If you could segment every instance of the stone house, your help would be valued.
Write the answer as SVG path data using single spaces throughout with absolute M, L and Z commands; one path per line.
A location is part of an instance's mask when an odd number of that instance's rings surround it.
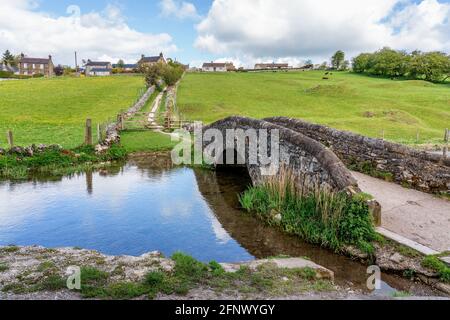
M 109 62 L 104 62 L 94 61 L 88 60 L 88 61 L 85 66 L 85 72 L 86 76 L 107 76 L 111 75 L 112 71 L 112 64 Z
M 54 65 L 52 61 L 52 57 L 50 54 L 48 58 L 37 58 L 27 57 L 23 54 L 22 54 L 19 62 L 17 74 L 22 75 L 27 75 L 31 76 L 40 74 L 49 77 L 54 76 Z
M 166 64 L 167 62 L 164 56 L 161 52 L 159 56 L 153 56 L 147 57 L 144 55 L 142 55 L 140 61 L 139 59 L 138 64 L 139 68 L 146 67 L 159 63 Z
M 18 74 L 19 70 L 19 68 L 15 66 L 11 66 L 7 64 L 1 63 L 0 64 L 0 71 L 5 72 L 16 74 Z

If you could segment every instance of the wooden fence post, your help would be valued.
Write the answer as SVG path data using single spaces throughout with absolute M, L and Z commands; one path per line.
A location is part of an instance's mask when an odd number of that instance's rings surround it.
M 91 119 L 87 119 L 86 121 L 85 134 L 85 144 L 87 145 L 91 145 L 93 144 L 92 129 L 92 121 Z
M 8 145 L 9 143 L 10 148 L 14 147 L 14 143 L 13 134 L 11 130 L 8 130 L 7 135 Z
M 101 128 L 101 126 L 98 122 L 97 127 L 97 139 L 98 143 L 101 143 L 102 139 Z

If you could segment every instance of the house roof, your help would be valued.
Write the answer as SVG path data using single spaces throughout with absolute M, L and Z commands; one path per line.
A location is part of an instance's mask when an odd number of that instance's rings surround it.
M 209 68 L 213 67 L 220 68 L 224 68 L 228 65 L 225 63 L 204 63 L 203 66 L 203 68 Z
M 24 63 L 37 64 L 49 64 L 50 60 L 50 58 L 38 58 L 24 57 L 20 59 L 20 62 Z
M 108 62 L 104 62 L 98 61 L 100 62 L 91 61 L 87 61 L 89 62 L 85 65 L 88 66 L 105 66 L 105 67 L 110 65 L 112 63 Z
M 146 63 L 144 62 L 153 63 L 157 62 L 163 57 L 159 56 L 152 56 L 150 57 L 142 57 L 140 61 L 141 62 L 143 62 Z

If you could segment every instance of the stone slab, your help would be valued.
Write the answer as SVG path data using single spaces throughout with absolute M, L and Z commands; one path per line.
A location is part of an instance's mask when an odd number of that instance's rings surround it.
M 255 271 L 259 266 L 266 264 L 271 263 L 275 264 L 278 268 L 293 269 L 297 269 L 310 268 L 316 270 L 316 279 L 325 279 L 329 280 L 334 281 L 334 272 L 309 260 L 302 258 L 277 258 L 273 259 L 267 259 L 257 260 L 249 262 L 239 263 L 221 263 L 222 267 L 228 272 L 237 272 L 241 266 L 246 266 Z
M 406 238 L 398 234 L 381 227 L 379 227 L 375 229 L 377 232 L 387 238 L 400 244 L 411 248 L 425 255 L 436 255 L 440 253 L 430 248 L 420 244 L 416 242 Z

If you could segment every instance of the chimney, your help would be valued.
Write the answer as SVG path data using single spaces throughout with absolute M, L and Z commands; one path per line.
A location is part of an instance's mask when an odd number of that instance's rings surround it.
M 49 55 L 49 59 L 51 62 L 52 59 L 52 55 Z

